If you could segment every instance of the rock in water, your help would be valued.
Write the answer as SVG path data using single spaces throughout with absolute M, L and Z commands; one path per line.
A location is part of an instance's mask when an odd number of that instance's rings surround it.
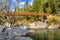
M 18 37 L 12 37 L 12 40 L 34 40 L 28 37 L 16 36 Z
M 0 26 L 1 30 L 0 28 L 1 35 L 0 33 L 0 40 L 34 40 L 28 37 L 22 37 L 22 35 L 25 35 L 31 31 L 27 29 L 25 28 L 27 27 L 23 28 L 25 27 L 21 28 L 23 26 L 19 27 L 10 27 L 6 28 L 7 29 L 3 32 L 1 32 L 2 30 L 6 27 L 4 27 L 1 25 L 0 24 L 1 28 Z
M 20 28 L 23 29 L 27 29 L 27 26 L 25 25 L 20 25 Z
M 7 33 L 9 34 L 7 35 L 25 35 L 30 32 L 28 29 L 22 29 L 19 27 L 11 27 L 7 29 L 6 32 Z
M 6 26 L 0 25 L 0 34 L 2 31 L 5 27 Z

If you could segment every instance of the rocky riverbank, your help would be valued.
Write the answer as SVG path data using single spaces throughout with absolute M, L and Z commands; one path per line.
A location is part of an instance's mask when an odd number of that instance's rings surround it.
M 59 24 L 54 24 L 48 25 L 50 24 L 43 22 L 39 21 L 37 22 L 29 23 L 29 24 L 28 28 L 35 29 L 47 28 L 50 29 L 59 28 Z
M 9 23 L 6 24 L 8 25 L 0 25 L 0 40 L 6 40 L 4 39 L 9 40 L 32 40 L 34 39 L 24 36 L 27 34 L 28 36 L 29 33 L 42 32 L 43 32 L 43 30 L 41 30 L 39 29 L 54 29 L 59 28 L 59 27 L 58 23 L 57 25 L 53 25 L 52 23 L 52 25 L 48 25 L 48 24 L 44 22 L 38 21 L 39 22 L 34 22 L 30 23 L 27 25 L 23 24 L 19 26 L 10 27 Z M 37 31 L 36 29 L 40 30 L 41 31 Z M 44 32 L 45 32 L 46 31 L 44 31 Z
M 13 27 L 8 27 L 0 26 L 0 40 L 34 40 L 32 38 L 26 37 L 24 36 L 32 31 L 28 30 L 30 29 L 22 29 L 21 26 Z

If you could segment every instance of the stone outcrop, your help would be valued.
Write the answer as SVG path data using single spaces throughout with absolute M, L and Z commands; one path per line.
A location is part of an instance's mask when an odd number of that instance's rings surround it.
M 48 26 L 48 29 L 54 29 L 59 28 L 59 25 L 52 25 Z
M 4 25 L 0 25 L 0 34 L 5 26 Z
M 38 21 L 38 22 L 29 23 L 29 27 L 28 28 L 38 29 L 39 28 L 47 28 L 48 26 L 48 24 L 43 22 Z
M 27 29 L 27 28 L 24 28 L 25 27 L 17 26 L 17 27 L 5 27 L 6 30 L 2 32 L 2 31 L 1 31 L 1 33 L 0 33 L 0 40 L 34 40 L 28 37 L 22 37 L 27 34 L 30 33 L 30 30 Z M 2 30 L 5 28 L 2 28 Z M 1 26 L 2 27 L 2 26 Z M 0 30 L 1 30 L 1 29 Z

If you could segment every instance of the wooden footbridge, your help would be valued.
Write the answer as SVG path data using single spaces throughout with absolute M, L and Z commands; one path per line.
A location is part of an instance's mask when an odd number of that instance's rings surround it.
M 8 4 L 4 4 L 4 7 L 1 9 L 0 14 L 0 16 L 49 16 L 51 14 L 47 13 L 41 13 L 29 12 L 10 12 L 4 13 L 6 12 L 1 12 L 1 11 L 7 7 L 8 6 L 10 6 Z
M 0 16 L 48 16 L 52 14 L 46 13 L 41 13 L 29 12 L 10 12 L 4 13 L 6 12 L 0 12 Z

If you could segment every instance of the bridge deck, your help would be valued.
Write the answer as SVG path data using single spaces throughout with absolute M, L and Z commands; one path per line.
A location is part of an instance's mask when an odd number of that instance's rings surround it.
M 46 13 L 41 13 L 29 12 L 11 12 L 3 13 L 5 12 L 0 12 L 0 16 L 4 15 L 5 16 L 48 16 L 52 14 Z

